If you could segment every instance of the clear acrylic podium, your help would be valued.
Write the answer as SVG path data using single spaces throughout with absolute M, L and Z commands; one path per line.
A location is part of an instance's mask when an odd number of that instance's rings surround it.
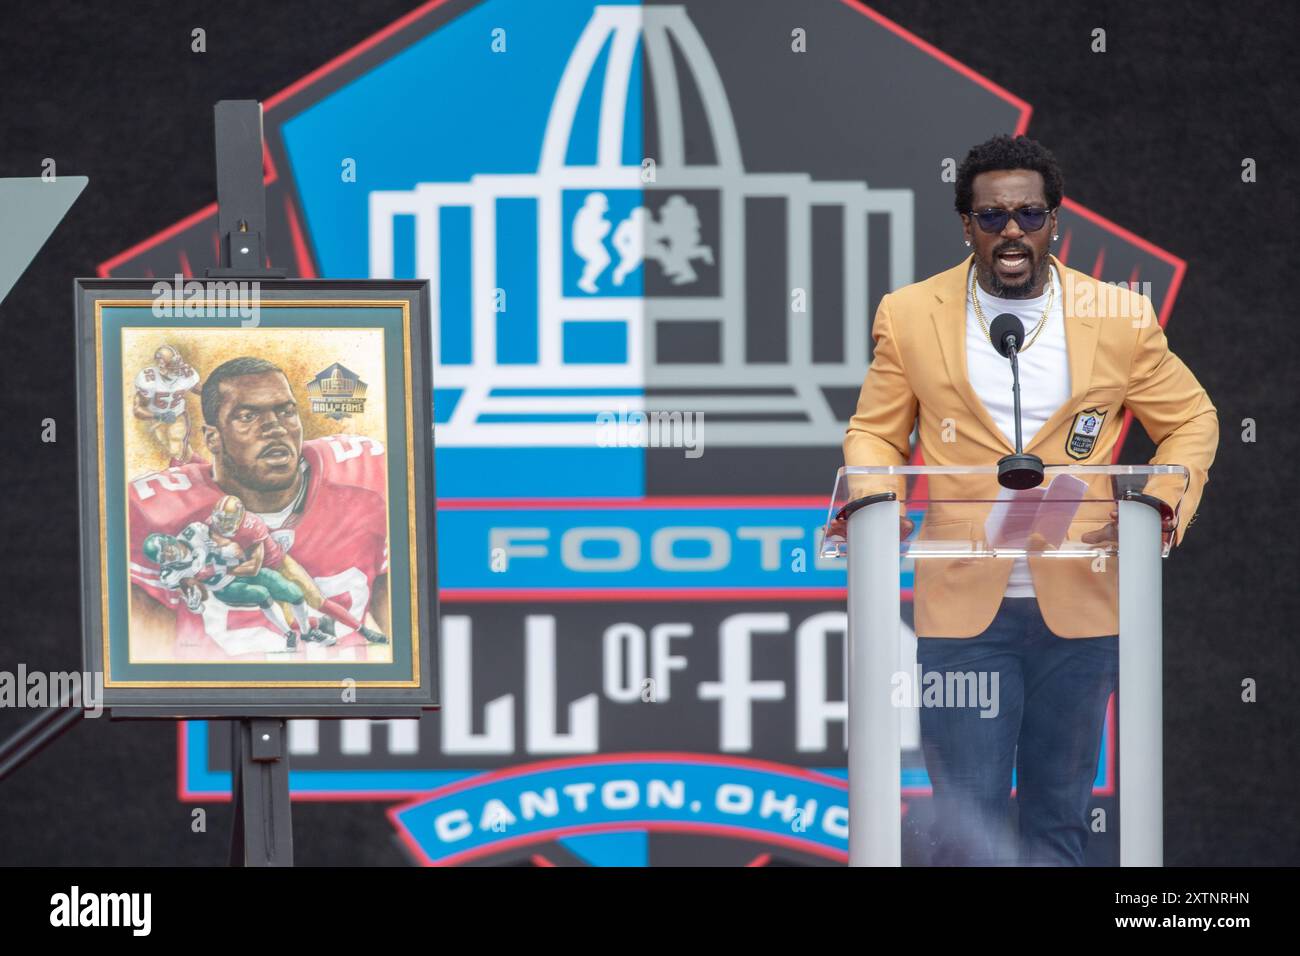
M 893 695 L 899 672 L 901 603 L 900 569 L 911 571 L 914 625 L 917 637 L 970 637 L 998 606 L 1012 569 L 1029 569 L 1044 622 L 1061 638 L 1119 634 L 1119 774 L 1120 860 L 1123 867 L 1163 865 L 1161 560 L 1170 553 L 1170 535 L 1162 533 L 1162 519 L 1173 516 L 1188 484 L 1187 470 L 1179 465 L 1048 466 L 1042 486 L 1024 492 L 1000 488 L 995 465 L 968 467 L 925 466 L 847 467 L 839 470 L 822 538 L 822 556 L 848 560 L 848 649 L 849 853 L 851 866 L 901 866 L 900 773 L 900 710 Z

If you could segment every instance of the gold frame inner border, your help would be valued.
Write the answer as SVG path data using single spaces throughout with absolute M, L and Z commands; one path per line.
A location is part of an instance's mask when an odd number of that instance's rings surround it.
M 96 299 L 94 312 L 96 408 L 98 418 L 97 439 L 102 654 L 105 687 L 194 689 L 217 688 L 326 688 L 343 686 L 341 681 L 300 680 L 296 681 L 116 681 L 112 679 L 109 630 L 105 469 L 103 346 L 102 309 L 107 308 L 153 308 L 154 298 L 140 299 Z M 402 314 L 403 338 L 408 519 L 409 571 L 411 603 L 411 653 L 412 679 L 400 681 L 375 681 L 355 680 L 352 686 L 361 687 L 421 688 L 420 669 L 421 654 L 416 541 L 413 408 L 410 301 L 405 299 L 258 299 L 257 308 L 401 308 Z M 223 299 L 185 300 L 183 305 L 219 306 L 227 309 L 250 305 L 248 298 L 230 297 Z M 268 662 L 232 662 L 227 662 L 264 665 Z M 338 662 L 318 662 L 336 667 Z M 293 667 L 312 666 L 294 663 Z

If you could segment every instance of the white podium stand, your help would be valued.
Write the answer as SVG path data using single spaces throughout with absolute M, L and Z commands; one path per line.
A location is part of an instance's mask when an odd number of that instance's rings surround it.
M 822 554 L 848 560 L 848 713 L 850 866 L 901 866 L 900 773 L 900 712 L 893 699 L 898 668 L 901 600 L 899 559 L 912 564 L 917 581 L 914 594 L 918 636 L 951 636 L 922 633 L 923 626 L 954 620 L 954 607 L 988 601 L 989 594 L 963 593 L 965 585 L 987 579 L 979 562 L 1027 558 L 1038 586 L 1040 573 L 1068 586 L 1072 579 L 1097 592 L 1117 624 L 1120 675 L 1119 748 L 1121 866 L 1160 866 L 1163 862 L 1161 559 L 1170 551 L 1161 534 L 1162 515 L 1175 510 L 1188 484 L 1183 466 L 1049 466 L 1041 487 L 1016 493 L 997 486 L 996 465 L 974 467 L 907 466 L 841 468 L 838 474 L 823 536 Z M 903 515 L 915 525 L 904 537 Z

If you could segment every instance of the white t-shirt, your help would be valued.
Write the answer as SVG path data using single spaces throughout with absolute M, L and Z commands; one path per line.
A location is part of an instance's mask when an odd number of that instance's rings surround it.
M 1027 446 L 1041 427 L 1071 396 L 1071 385 L 1060 280 L 1052 267 L 1048 274 L 1055 289 L 1051 311 L 1041 332 L 1026 351 L 1018 353 L 1023 446 Z M 967 367 L 970 383 L 983 405 L 1013 447 L 1015 439 L 1013 384 L 1010 362 L 996 350 L 981 327 L 967 292 L 966 301 L 967 328 L 966 333 Z M 1026 343 L 1033 336 L 1047 304 L 1047 291 L 1034 299 L 1007 299 L 989 295 L 977 283 L 976 292 L 986 323 L 991 324 L 996 316 L 1006 312 L 1016 315 L 1024 325 Z M 1035 593 L 1026 558 L 1016 558 L 1005 594 L 1009 597 L 1033 597 Z M 966 278 L 966 289 L 971 288 L 969 271 Z

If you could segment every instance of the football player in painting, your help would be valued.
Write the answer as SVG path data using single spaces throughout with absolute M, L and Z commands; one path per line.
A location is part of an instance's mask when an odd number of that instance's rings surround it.
M 190 612 L 201 613 L 210 594 L 231 607 L 257 607 L 285 640 L 285 650 L 296 649 L 298 634 L 290 626 L 277 601 L 289 605 L 305 641 L 330 645 L 336 640 L 309 625 L 302 590 L 269 569 L 251 569 L 238 546 L 216 540 L 206 525 L 194 521 L 176 537 L 156 532 L 147 536 L 142 546 L 145 557 L 159 566 L 159 583 L 165 588 L 178 591 Z
M 200 378 L 197 372 L 185 362 L 179 350 L 169 345 L 163 345 L 154 352 L 154 364 L 141 370 L 135 380 L 135 394 L 131 413 L 136 419 L 150 422 L 150 434 L 168 456 L 172 467 L 189 463 L 193 456 L 189 441 L 190 431 L 185 397 L 187 393 L 200 394 Z
M 354 618 L 337 602 L 324 598 L 309 574 L 283 548 L 260 517 L 247 511 L 241 500 L 233 495 L 227 495 L 218 501 L 209 520 L 209 532 L 214 541 L 223 546 L 235 545 L 244 563 L 231 570 L 234 575 L 270 574 L 300 589 L 301 597 L 313 608 L 322 611 L 321 627 L 329 636 L 334 634 L 333 622 L 338 621 L 358 632 L 372 643 L 387 643 L 387 637 Z
M 145 476 L 130 483 L 132 618 L 151 632 L 162 629 L 183 645 L 205 644 L 214 658 L 285 649 L 285 635 L 267 627 L 264 612 L 218 600 L 204 601 L 200 611 L 191 610 L 174 587 L 168 587 L 143 547 L 150 533 L 176 533 L 195 522 L 202 524 L 217 547 L 234 546 L 233 567 L 269 568 L 299 592 L 320 619 L 320 628 L 342 646 L 386 642 L 388 546 L 385 449 L 381 442 L 363 436 L 335 435 L 305 440 L 297 403 L 285 373 L 275 364 L 257 357 L 238 357 L 209 372 L 201 391 L 203 441 L 212 457 L 211 463 L 195 461 Z M 308 640 L 313 625 L 299 635 Z

